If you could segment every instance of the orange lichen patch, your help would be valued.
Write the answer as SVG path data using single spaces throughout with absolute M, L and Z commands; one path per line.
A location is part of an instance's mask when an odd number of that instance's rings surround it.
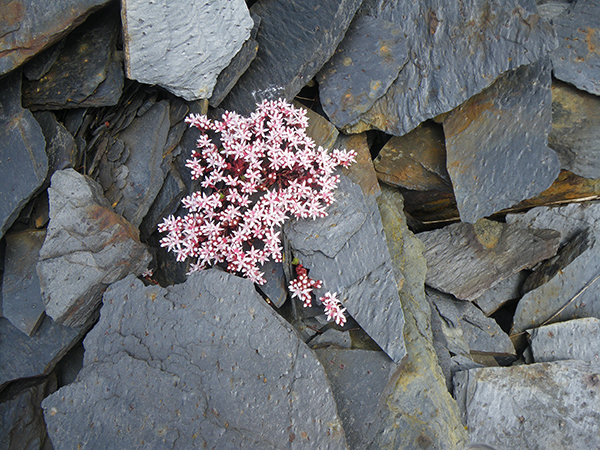
M 466 130 L 471 124 L 474 121 L 481 118 L 482 114 L 487 111 L 492 111 L 496 110 L 493 100 L 489 98 L 489 95 L 476 95 L 449 115 L 444 122 L 444 130 L 447 140 L 459 134 Z
M 588 46 L 589 53 L 595 53 L 600 55 L 600 29 L 594 28 L 590 28 L 588 27 L 585 32 L 585 40 Z

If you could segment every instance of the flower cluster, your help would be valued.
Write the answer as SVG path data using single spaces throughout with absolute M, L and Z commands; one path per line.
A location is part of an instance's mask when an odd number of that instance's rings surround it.
M 309 279 L 307 270 L 300 263 L 295 267 L 296 273 L 296 278 L 289 283 L 288 289 L 292 295 L 292 298 L 296 297 L 303 302 L 304 307 L 312 307 L 312 299 L 311 294 L 314 289 L 318 289 L 322 287 L 322 281 Z
M 337 293 L 327 292 L 324 296 L 320 297 L 320 300 L 323 304 L 328 321 L 334 320 L 336 324 L 342 326 L 345 324 L 346 320 L 344 313 L 347 309 L 341 307 L 341 303 L 337 297 Z
M 202 131 L 196 147 L 187 163 L 194 180 L 200 180 L 201 189 L 183 199 L 182 203 L 189 213 L 184 217 L 167 217 L 159 227 L 159 231 L 168 233 L 160 240 L 160 245 L 176 253 L 178 262 L 194 257 L 189 273 L 222 263 L 228 272 L 239 274 L 263 285 L 266 281 L 259 267 L 268 260 L 282 261 L 282 251 L 279 227 L 291 217 L 316 219 L 327 215 L 326 209 L 334 200 L 333 192 L 340 179 L 333 171 L 340 165 L 346 167 L 355 160 L 354 151 L 326 150 L 318 146 L 306 135 L 308 121 L 304 110 L 295 108 L 283 100 L 262 102 L 248 119 L 233 112 L 225 112 L 220 120 L 210 120 L 205 116 L 192 114 L 185 121 Z

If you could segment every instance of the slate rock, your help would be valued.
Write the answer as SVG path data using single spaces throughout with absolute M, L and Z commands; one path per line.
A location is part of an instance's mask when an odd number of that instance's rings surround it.
M 36 377 L 49 374 L 70 348 L 74 346 L 85 332 L 85 328 L 73 328 L 56 324 L 50 317 L 45 317 L 38 329 L 30 338 L 15 327 L 5 318 L 0 318 L 0 391 L 10 382 L 18 379 Z
M 305 107 L 295 100 L 292 105 L 296 108 L 300 108 L 304 110 L 308 119 L 308 126 L 305 133 L 315 142 L 316 146 L 321 146 L 326 149 L 332 149 L 339 135 L 339 132 L 335 126 L 325 118 L 311 109 Z
M 405 36 L 397 25 L 368 15 L 359 15 L 350 25 L 342 41 L 331 58 L 316 76 L 319 86 L 319 91 L 322 107 L 331 121 L 340 128 L 356 121 L 361 114 L 369 110 L 377 99 L 384 95 L 408 59 Z
M 45 150 L 46 144 L 40 126 L 33 116 L 31 112 L 21 107 L 21 71 L 19 70 L 0 79 L 0 139 L 2 143 L 2 152 L 0 168 L 0 217 L 0 237 L 4 234 L 16 219 L 21 210 L 35 193 L 45 180 L 48 169 L 48 160 Z
M 354 133 L 376 128 L 392 135 L 404 135 L 425 120 L 454 109 L 469 98 L 491 85 L 498 75 L 521 66 L 538 60 L 556 48 L 557 42 L 552 25 L 539 18 L 534 1 L 510 0 L 501 2 L 486 0 L 465 0 L 458 2 L 439 2 L 435 0 L 420 2 L 391 2 L 384 0 L 365 0 L 359 14 L 367 14 L 398 25 L 406 37 L 409 60 L 385 95 L 376 101 L 371 109 L 361 117 L 356 124 L 346 127 L 345 131 Z
M 455 393 L 469 433 L 471 443 L 480 443 L 507 450 L 530 448 L 553 450 L 580 448 L 597 448 L 600 444 L 600 403 L 598 393 L 599 365 L 576 361 L 562 361 L 518 366 L 476 369 L 460 372 L 455 375 Z
M 314 291 L 317 298 L 328 292 L 337 292 L 342 303 L 348 312 L 393 360 L 398 363 L 406 354 L 402 333 L 404 319 L 398 295 L 398 288 L 374 197 L 365 198 L 359 186 L 342 176 L 335 194 L 336 200 L 328 209 L 328 216 L 315 221 L 308 219 L 288 222 L 284 227 L 284 233 L 294 256 L 308 269 L 311 279 L 322 280 L 322 288 Z
M 203 1 L 158 3 L 135 0 L 122 1 L 122 13 L 126 73 L 128 78 L 142 83 L 159 85 L 174 94 L 187 100 L 193 100 L 210 97 L 220 72 L 228 65 L 250 35 L 253 24 L 246 5 L 242 0 L 212 0 L 208 2 Z
M 582 248 L 578 251 L 579 255 L 574 260 L 570 254 L 567 261 L 572 261 L 565 267 L 559 264 L 557 266 L 556 275 L 544 284 L 524 295 L 519 302 L 516 309 L 511 334 L 518 333 L 530 328 L 534 328 L 546 323 L 546 321 L 557 322 L 575 318 L 592 317 L 600 318 L 600 302 L 598 302 L 598 290 L 600 270 L 600 253 L 598 249 L 598 238 L 593 234 L 589 234 L 588 239 L 581 243 Z
M 382 148 L 374 161 L 374 166 L 379 180 L 391 185 L 419 191 L 437 190 L 448 191 L 452 190 L 450 178 L 446 166 L 446 152 L 443 131 L 439 125 L 430 123 L 425 123 L 402 137 L 393 136 Z
M 600 14 L 600 2 L 596 0 L 576 1 L 566 12 L 554 18 L 553 22 L 559 42 L 559 46 L 552 54 L 552 61 L 555 77 L 572 84 L 579 88 L 600 96 L 600 29 L 598 21 Z
M 48 181 L 51 176 L 55 171 L 78 166 L 81 159 L 81 155 L 73 137 L 61 123 L 57 121 L 56 117 L 51 111 L 40 111 L 33 114 L 40 125 L 46 142 L 46 150 L 49 168 L 47 177 Z
M 521 289 L 525 280 L 529 274 L 525 269 L 501 280 L 492 287 L 486 290 L 474 301 L 486 316 L 490 316 L 505 304 L 511 300 L 517 299 L 521 297 Z
M 552 88 L 552 130 L 548 137 L 548 145 L 557 152 L 562 168 L 587 178 L 600 178 L 600 129 L 598 119 L 600 115 L 600 99 L 596 96 L 577 89 L 564 83 L 554 82 Z
M 347 438 L 349 448 L 357 450 L 365 449 L 372 440 L 380 425 L 381 419 L 380 413 L 383 406 L 379 401 L 385 396 L 386 390 L 394 378 L 397 367 L 385 353 L 380 351 L 326 349 L 320 349 L 315 352 L 326 372 L 328 378 L 332 386 L 332 390 Z
M 340 331 L 333 328 L 330 328 L 319 334 L 310 340 L 309 345 L 311 349 L 324 349 L 330 347 L 337 349 L 350 349 L 352 346 L 352 340 L 349 332 L 345 331 Z M 386 354 L 385 358 L 389 360 Z M 343 427 L 347 430 L 348 430 L 348 427 Z
M 392 261 L 399 280 L 399 294 L 405 316 L 404 336 L 407 350 L 407 359 L 389 393 L 383 396 L 384 408 L 382 412 L 383 422 L 368 449 L 438 448 L 463 449 L 468 438 L 466 431 L 461 422 L 457 405 L 449 393 L 435 352 L 431 327 L 431 309 L 425 297 L 424 287 L 426 264 L 422 255 L 423 245 L 408 229 L 402 210 L 402 196 L 398 191 L 382 184 L 382 195 L 377 199 Z
M 366 133 L 351 135 L 345 135 L 340 133 L 333 147 L 338 149 L 353 150 L 356 152 L 356 161 L 347 168 L 342 168 L 342 173 L 352 181 L 360 186 L 365 196 L 371 196 L 378 197 L 381 193 L 376 173 L 373 166 L 373 162 L 368 144 Z
M 44 317 L 44 304 L 41 296 L 39 280 L 36 271 L 36 267 L 40 250 L 46 235 L 46 230 L 29 230 L 16 233 L 10 233 L 6 235 L 6 252 L 2 286 L 2 306 L 3 316 L 9 320 L 14 326 L 30 337 L 37 329 Z
M 560 164 L 556 153 L 547 146 L 547 137 L 551 127 L 551 77 L 549 61 L 545 59 L 537 63 L 521 67 L 500 77 L 490 88 L 470 99 L 444 120 L 444 130 L 446 138 L 447 164 L 462 222 L 472 223 L 481 218 L 516 204 L 525 199 L 533 197 L 548 188 L 560 173 Z
M 39 9 L 40 5 L 32 0 L 17 0 L 3 4 L 2 36 L 0 38 L 0 75 L 7 73 L 17 67 L 37 53 L 57 41 L 74 27 L 81 23 L 94 10 L 107 3 L 109 0 L 62 0 L 54 1 L 50 4 L 44 3 L 43 15 Z
M 28 108 L 44 110 L 91 106 L 105 106 L 116 105 L 123 89 L 124 76 L 121 62 L 117 54 L 116 43 L 120 31 L 118 11 L 115 4 L 89 17 L 87 21 L 67 36 L 56 61 L 40 79 L 31 81 L 25 80 L 23 84 L 23 105 Z M 109 95 L 100 91 L 107 90 Z
M 485 219 L 481 219 L 474 224 L 458 223 L 439 229 L 418 234 L 418 238 L 425 244 L 423 255 L 427 262 L 428 271 L 426 281 L 427 285 L 443 292 L 449 293 L 462 300 L 475 300 L 485 291 L 504 279 L 516 273 L 556 254 L 559 243 L 559 233 L 553 230 L 531 230 Z
M 114 212 L 101 192 L 101 187 L 91 179 L 76 172 L 72 168 L 54 173 L 49 190 L 50 218 L 46 239 L 40 251 L 37 269 L 46 312 L 58 323 L 70 326 L 84 325 L 90 318 L 101 301 L 102 292 L 112 283 L 132 273 L 141 274 L 152 260 L 146 246 L 139 242 L 139 232 L 130 223 Z
M 220 105 L 224 109 L 236 111 L 243 115 L 248 115 L 254 110 L 255 104 L 267 100 L 285 99 L 289 101 L 308 83 L 331 57 L 340 42 L 362 0 L 337 0 L 326 2 L 310 0 L 292 4 L 282 0 L 276 0 L 267 3 L 257 2 L 250 9 L 251 13 L 261 17 L 261 25 L 256 38 L 259 48 L 256 57 L 225 99 Z
M 160 449 L 220 448 L 304 448 L 343 449 L 347 447 L 331 391 L 322 367 L 309 348 L 299 340 L 293 329 L 259 297 L 250 281 L 214 269 L 190 275 L 186 283 L 165 289 L 158 286 L 147 286 L 132 276 L 112 285 L 105 295 L 100 321 L 86 338 L 84 366 L 76 382 L 62 388 L 43 402 L 48 431 L 56 450 L 71 448 L 111 448 L 116 447 Z

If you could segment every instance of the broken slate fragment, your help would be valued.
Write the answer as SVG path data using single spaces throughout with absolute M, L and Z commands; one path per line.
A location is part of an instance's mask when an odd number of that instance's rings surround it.
M 43 402 L 48 431 L 56 449 L 138 448 L 141 441 L 149 449 L 234 448 L 280 449 L 283 442 L 290 449 L 346 449 L 344 433 L 324 370 L 312 352 L 298 337 L 294 330 L 259 297 L 250 281 L 214 269 L 190 275 L 185 283 L 165 289 L 155 285 L 146 287 L 132 275 L 113 285 L 105 292 L 100 321 L 86 338 L 84 366 L 76 382 L 62 388 Z
M 490 316 L 506 303 L 510 301 L 521 297 L 521 289 L 525 280 L 529 274 L 527 270 L 522 270 L 500 281 L 491 288 L 484 291 L 475 301 L 478 307 L 483 311 L 486 316 Z M 543 227 L 547 229 L 552 227 Z
M 559 42 L 559 46 L 552 54 L 552 61 L 555 77 L 593 94 L 600 95 L 600 55 L 598 51 L 600 44 L 600 27 L 598 21 L 600 14 L 600 2 L 596 0 L 576 1 L 572 7 L 562 14 L 554 18 L 553 22 Z
M 390 22 L 367 15 L 360 15 L 353 20 L 344 37 L 331 59 L 326 63 L 316 77 L 319 84 L 319 91 L 322 107 L 331 121 L 339 128 L 355 122 L 359 116 L 369 110 L 375 101 L 384 95 L 408 59 L 405 37 L 400 27 Z
M 107 286 L 131 273 L 140 274 L 145 270 L 152 258 L 145 245 L 139 242 L 139 232 L 130 223 L 114 212 L 102 194 L 101 186 L 89 178 L 70 169 L 54 173 L 49 190 L 50 218 L 46 239 L 40 252 L 37 270 L 46 311 L 57 323 L 72 326 L 84 325 L 95 311 Z
M 535 196 L 550 187 L 560 172 L 560 164 L 556 153 L 547 146 L 547 138 L 551 128 L 551 70 L 548 58 L 539 62 L 519 68 L 502 76 L 488 89 L 470 99 L 446 117 L 443 124 L 446 138 L 447 166 L 454 190 L 461 221 L 470 223 Z
M 425 246 L 424 256 L 428 266 L 426 284 L 443 292 L 449 293 L 462 300 L 475 300 L 485 291 L 504 279 L 516 273 L 556 254 L 559 243 L 559 233 L 553 230 L 532 230 L 480 218 L 475 224 L 457 223 L 438 230 L 424 232 L 417 235 Z
M 352 182 L 345 176 L 341 176 L 341 180 L 335 193 L 336 201 L 328 209 L 328 216 L 317 220 L 306 219 L 288 222 L 284 228 L 285 237 L 289 240 L 292 253 L 310 272 L 310 277 L 323 282 L 322 288 L 315 291 L 317 298 L 329 291 L 337 293 L 347 311 L 360 325 L 395 362 L 399 363 L 406 353 L 402 333 L 404 319 L 398 295 L 398 289 L 376 203 L 373 197 L 365 197 L 360 187 Z
M 365 196 L 371 196 L 378 197 L 381 193 L 376 173 L 373 166 L 373 162 L 368 144 L 366 133 L 351 135 L 347 135 L 340 133 L 333 147 L 338 149 L 353 150 L 356 152 L 356 161 L 347 168 L 342 168 L 342 173 L 352 181 L 360 186 Z
M 519 450 L 530 448 L 549 450 L 591 449 L 600 447 L 600 397 L 598 393 L 599 365 L 580 361 L 561 361 L 550 363 L 540 363 L 528 365 L 474 369 L 456 373 L 454 380 L 454 391 L 466 425 L 469 430 L 469 438 L 472 443 L 485 444 L 502 450 Z

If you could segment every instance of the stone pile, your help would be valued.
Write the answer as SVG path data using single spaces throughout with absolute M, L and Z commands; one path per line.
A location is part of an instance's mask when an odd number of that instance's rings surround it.
M 34 0 L 14 0 L 0 6 L 0 449 L 199 448 L 232 449 L 396 449 L 431 448 L 564 449 L 600 447 L 600 289 L 600 56 L 600 2 L 596 0 L 483 0 L 400 2 L 376 0 L 145 2 L 138 0 L 62 0 L 43 7 Z M 184 214 L 180 199 L 199 189 L 185 165 L 199 135 L 183 121 L 191 113 L 217 118 L 227 109 L 248 115 L 259 101 L 280 98 L 292 101 L 309 115 L 308 133 L 318 146 L 356 150 L 358 162 L 340 172 L 340 183 L 326 218 L 289 221 L 281 231 L 285 260 L 263 266 L 267 283 L 261 287 L 217 267 L 187 276 L 189 262 L 179 262 L 159 244 L 157 226 L 164 216 Z M 314 293 L 337 292 L 349 319 L 342 327 L 327 321 L 320 305 L 305 308 L 287 292 L 296 259 L 323 285 Z

